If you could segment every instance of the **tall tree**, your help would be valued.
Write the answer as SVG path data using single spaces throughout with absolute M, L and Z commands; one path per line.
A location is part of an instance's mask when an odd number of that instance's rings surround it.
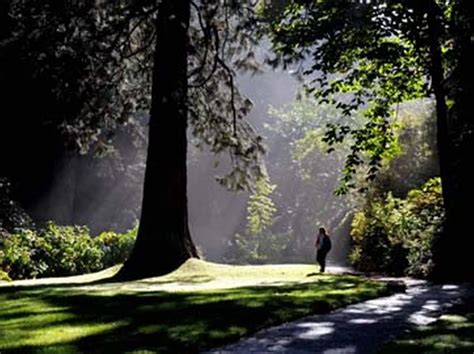
M 368 162 L 368 179 L 374 179 L 383 153 L 390 145 L 393 119 L 392 112 L 398 103 L 408 100 L 433 95 L 436 101 L 440 171 L 443 183 L 443 192 L 447 213 L 446 236 L 440 241 L 439 264 L 442 275 L 469 277 L 467 264 L 469 258 L 455 256 L 468 240 L 462 230 L 469 224 L 466 207 L 473 188 L 464 182 L 467 174 L 469 139 L 462 137 L 470 131 L 468 123 L 460 125 L 455 120 L 467 122 L 471 119 L 453 119 L 454 111 L 456 117 L 466 117 L 467 111 L 466 99 L 472 91 L 470 84 L 456 74 L 465 70 L 471 44 L 472 28 L 467 23 L 473 22 L 465 1 L 441 1 L 427 0 L 421 1 L 393 0 L 379 1 L 326 0 L 322 1 L 290 1 L 285 10 L 272 21 L 269 32 L 275 48 L 280 55 L 276 61 L 288 65 L 311 57 L 313 62 L 309 65 L 301 65 L 300 73 L 308 78 L 308 89 L 322 102 L 330 100 L 339 106 L 342 115 L 349 116 L 353 110 L 363 109 L 368 123 L 361 129 L 352 129 L 347 126 L 331 125 L 325 140 L 331 144 L 340 141 L 350 134 L 353 141 L 352 152 L 348 155 L 340 192 L 344 192 L 353 185 L 352 178 L 357 168 Z M 460 48 L 469 48 L 465 51 L 452 49 L 452 41 Z M 453 73 L 458 79 L 447 80 L 448 73 Z M 453 99 L 454 105 L 449 112 L 448 99 Z
M 445 94 L 450 104 L 446 108 L 446 122 L 443 127 L 438 128 L 447 131 L 444 149 L 448 152 L 445 163 L 447 171 L 442 177 L 449 182 L 443 184 L 443 188 L 447 188 L 449 194 L 444 193 L 444 198 L 447 214 L 447 234 L 440 242 L 439 247 L 444 252 L 439 252 L 438 266 L 438 276 L 442 278 L 451 278 L 455 276 L 462 279 L 474 280 L 474 275 L 471 269 L 470 232 L 472 226 L 471 217 L 471 206 L 474 199 L 474 188 L 472 184 L 474 174 L 471 166 L 474 147 L 474 119 L 472 111 L 472 99 L 474 95 L 473 84 L 474 78 L 472 67 L 474 56 L 474 10 L 471 2 L 463 0 L 452 1 L 452 14 L 449 18 L 449 35 L 450 43 L 445 47 L 451 47 L 448 65 L 450 69 L 438 87 L 445 90 Z
M 163 0 L 160 5 L 156 22 L 157 33 L 152 84 L 152 97 L 149 130 L 149 140 L 142 209 L 137 240 L 133 252 L 121 270 L 119 278 L 133 278 L 163 274 L 175 269 L 190 257 L 198 257 L 196 248 L 191 238 L 188 225 L 186 156 L 187 148 L 187 97 L 188 93 L 187 70 L 188 31 L 190 19 L 190 0 Z
M 113 149 L 116 135 L 131 142 L 138 131 L 139 119 L 135 119 L 137 113 L 147 106 L 149 93 L 144 76 L 137 73 L 136 58 L 121 59 L 123 50 L 113 43 L 127 40 L 127 33 L 118 31 L 118 7 L 97 8 L 93 2 L 63 1 L 7 0 L 1 2 L 6 11 L 0 23 L 10 25 L 0 40 L 0 88 L 4 102 L 4 118 L 0 123 L 0 176 L 6 176 L 12 183 L 11 194 L 31 215 L 39 223 L 52 219 L 60 223 L 81 223 L 92 208 L 87 195 L 91 185 L 98 188 L 105 179 L 109 182 L 101 187 L 112 187 L 112 176 L 125 179 L 118 175 L 127 169 L 124 163 L 123 149 Z M 94 164 L 108 167 L 106 172 L 90 167 Z M 62 189 L 58 198 L 49 204 L 57 189 Z M 23 143 L 35 148 L 10 148 Z M 86 183 L 88 189 L 85 193 L 80 191 Z M 78 168 L 77 161 L 87 168 Z M 99 199 L 102 205 L 106 193 Z
M 213 1 L 205 2 L 199 6 L 188 0 L 164 0 L 159 4 L 156 22 L 156 39 L 152 85 L 152 95 L 147 163 L 140 223 L 137 239 L 133 252 L 118 275 L 119 280 L 164 274 L 175 269 L 189 258 L 199 256 L 191 237 L 188 224 L 187 195 L 187 125 L 188 119 L 192 122 L 194 136 L 206 142 L 213 152 L 218 153 L 226 149 L 230 150 L 233 169 L 229 178 L 222 179 L 222 183 L 231 183 L 234 188 L 247 188 L 251 179 L 260 176 L 259 157 L 263 151 L 260 138 L 256 137 L 250 126 L 240 120 L 248 113 L 249 101 L 242 98 L 236 90 L 233 71 L 225 62 L 227 41 L 240 37 L 243 45 L 249 38 L 229 27 L 229 13 L 246 7 Z M 248 64 L 251 55 L 240 60 L 241 67 Z M 237 53 L 243 49 L 234 49 L 229 52 Z M 222 112 L 223 104 L 226 100 L 225 106 L 227 113 Z M 191 20 L 191 9 L 195 10 L 193 20 Z M 197 29 L 191 26 L 192 21 L 197 25 Z M 219 12 L 224 18 L 219 19 Z
M 187 223 L 186 170 L 187 122 L 197 144 L 206 143 L 212 153 L 230 153 L 229 174 L 219 180 L 232 188 L 248 188 L 260 174 L 260 157 L 263 152 L 262 140 L 244 119 L 252 103 L 238 92 L 234 78 L 234 68 L 251 68 L 254 57 L 250 47 L 255 41 L 250 29 L 253 9 L 251 2 L 216 1 L 212 0 L 198 3 L 190 1 L 123 0 L 112 5 L 102 2 L 86 2 L 22 0 L 12 0 L 10 15 L 17 24 L 9 42 L 10 58 L 19 53 L 18 58 L 29 63 L 39 60 L 41 65 L 27 65 L 31 70 L 28 75 L 35 78 L 51 78 L 48 92 L 52 92 L 51 109 L 54 119 L 49 121 L 52 130 L 62 134 L 68 146 L 81 152 L 109 147 L 118 126 L 131 124 L 151 104 L 149 143 L 142 215 L 137 243 L 131 258 L 119 276 L 123 278 L 132 278 L 165 273 L 175 268 L 189 257 L 198 255 L 190 237 Z M 51 116 L 43 113 L 38 120 L 41 124 Z M 151 97 L 147 94 L 152 86 Z M 65 110 L 57 108 L 74 107 Z

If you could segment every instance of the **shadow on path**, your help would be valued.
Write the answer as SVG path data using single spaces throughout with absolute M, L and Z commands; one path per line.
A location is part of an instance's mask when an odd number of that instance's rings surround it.
M 446 308 L 452 305 L 461 297 L 474 292 L 473 288 L 463 284 L 443 285 L 431 285 L 425 282 L 405 279 L 407 287 L 406 292 L 349 306 L 324 315 L 316 315 L 259 332 L 255 336 L 212 351 L 212 353 L 259 353 L 278 352 L 301 353 L 373 353 L 384 343 L 400 335 L 414 325 L 426 325 L 436 320 Z

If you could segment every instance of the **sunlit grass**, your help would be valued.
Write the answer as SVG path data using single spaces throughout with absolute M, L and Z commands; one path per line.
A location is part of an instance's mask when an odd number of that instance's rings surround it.
M 404 337 L 390 343 L 383 348 L 379 353 L 464 353 L 474 353 L 474 299 L 469 299 L 467 302 L 456 308 L 449 314 L 444 315 L 436 322 L 430 326 L 420 327 L 410 333 Z
M 385 284 L 358 277 L 343 275 L 316 275 L 314 265 L 240 266 L 220 265 L 191 259 L 178 270 L 170 275 L 132 282 L 91 284 L 86 282 L 104 279 L 113 275 L 117 268 L 81 278 L 73 277 L 59 279 L 60 285 L 49 285 L 56 280 L 29 282 L 14 282 L 8 286 L 0 288 L 0 352 L 123 352 L 145 350 L 156 352 L 195 352 L 224 344 L 262 328 L 314 313 L 323 313 L 337 307 L 387 293 Z

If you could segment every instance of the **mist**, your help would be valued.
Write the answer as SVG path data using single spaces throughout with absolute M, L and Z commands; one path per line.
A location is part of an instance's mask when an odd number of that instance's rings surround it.
M 264 127 L 275 123 L 275 117 L 268 112 L 270 107 L 281 107 L 295 101 L 300 85 L 292 75 L 284 71 L 273 71 L 254 75 L 239 75 L 238 80 L 241 92 L 252 100 L 253 108 L 248 118 L 257 131 L 264 136 L 267 148 L 266 167 L 272 182 L 277 185 L 273 195 L 277 210 L 271 232 L 293 239 L 296 250 L 280 261 L 287 262 L 314 262 L 314 241 L 317 229 L 324 225 L 333 237 L 333 249 L 328 258 L 330 263 L 345 264 L 349 246 L 349 235 L 352 205 L 342 202 L 341 198 L 333 195 L 335 184 L 320 183 L 319 189 L 324 198 L 312 200 L 291 200 L 303 187 L 310 192 L 301 194 L 311 197 L 310 185 L 295 185 L 295 179 L 299 179 L 298 171 L 289 171 L 282 156 L 287 156 L 290 148 L 287 142 Z M 135 226 L 139 218 L 141 202 L 146 150 L 145 145 L 136 146 L 129 135 L 123 132 L 118 134 L 115 144 L 116 156 L 101 158 L 90 156 L 63 156 L 56 166 L 53 178 L 41 196 L 36 199 L 29 210 L 34 219 L 41 223 L 51 219 L 61 224 L 87 225 L 94 235 L 107 230 L 124 231 Z M 245 233 L 247 222 L 247 203 L 250 193 L 230 191 L 216 182 L 216 176 L 226 174 L 226 157 L 214 155 L 204 148 L 198 148 L 190 144 L 188 155 L 188 192 L 189 222 L 192 236 L 204 258 L 213 261 L 233 261 L 229 257 L 229 247 L 235 235 Z M 322 174 L 335 174 L 342 166 L 328 160 L 327 165 L 317 167 Z M 287 206 L 291 203 L 306 206 L 306 210 L 292 210 Z

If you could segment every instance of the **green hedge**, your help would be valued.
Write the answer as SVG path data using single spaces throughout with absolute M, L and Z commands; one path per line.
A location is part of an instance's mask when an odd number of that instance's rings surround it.
M 60 226 L 50 221 L 42 228 L 38 230 L 26 229 L 17 229 L 14 233 L 0 232 L 0 272 L 6 273 L 10 279 L 19 279 L 75 275 L 97 271 L 122 262 L 126 259 L 133 246 L 136 237 L 137 227 L 123 234 L 111 232 L 105 232 L 93 238 L 86 227 L 74 226 Z
M 350 256 L 351 263 L 357 268 L 364 271 L 382 272 L 397 275 L 409 275 L 419 277 L 429 277 L 434 265 L 433 256 L 433 246 L 441 233 L 444 220 L 444 213 L 440 178 L 434 178 L 425 183 L 421 188 L 410 191 L 405 199 L 395 198 L 389 192 L 384 199 L 370 201 L 363 210 L 355 214 L 351 234 L 354 244 L 353 250 Z

